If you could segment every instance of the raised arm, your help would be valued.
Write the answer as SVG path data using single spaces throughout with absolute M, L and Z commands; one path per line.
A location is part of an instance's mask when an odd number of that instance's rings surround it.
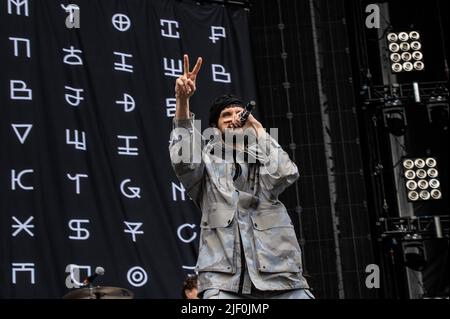
M 199 204 L 202 193 L 202 181 L 204 173 L 204 164 L 201 158 L 202 142 L 201 134 L 194 128 L 194 118 L 190 112 L 189 107 L 189 99 L 194 93 L 196 89 L 196 77 L 200 69 L 202 62 L 202 58 L 198 58 L 197 62 L 193 70 L 189 72 L 189 60 L 187 55 L 184 55 L 184 71 L 183 75 L 177 78 L 175 86 L 176 104 L 176 113 L 173 122 L 173 130 L 172 130 L 169 148 L 172 165 L 178 178 L 196 204 Z
M 176 104 L 176 108 L 175 119 L 180 120 L 186 119 L 190 118 L 189 102 L 189 98 L 195 93 L 196 89 L 196 78 L 202 64 L 202 58 L 200 57 L 198 58 L 193 70 L 189 72 L 189 57 L 185 54 L 183 58 L 184 60 L 184 72 L 176 81 L 175 88 Z

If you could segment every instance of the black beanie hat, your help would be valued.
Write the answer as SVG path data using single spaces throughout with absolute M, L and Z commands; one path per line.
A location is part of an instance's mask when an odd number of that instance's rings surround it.
M 244 104 L 240 98 L 234 95 L 228 94 L 219 97 L 213 102 L 210 108 L 209 122 L 209 126 L 216 126 L 218 118 L 220 117 L 220 113 L 228 106 L 234 104 L 244 107 Z

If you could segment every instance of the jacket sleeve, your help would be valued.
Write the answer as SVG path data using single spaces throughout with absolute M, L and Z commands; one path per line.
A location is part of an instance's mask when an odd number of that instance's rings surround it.
M 271 137 L 265 130 L 262 135 L 258 137 L 257 142 L 254 146 L 258 155 L 258 159 L 262 165 L 260 172 L 261 180 L 265 187 L 273 196 L 277 196 L 283 192 L 286 188 L 292 184 L 298 179 L 299 175 L 298 169 L 295 163 L 290 159 L 288 154 L 284 151 L 275 139 Z
M 172 166 L 179 180 L 192 200 L 198 205 L 200 201 L 202 193 L 202 184 L 205 171 L 205 166 L 202 157 L 202 149 L 203 145 L 202 136 L 198 129 L 195 128 L 194 121 L 195 116 L 192 112 L 190 118 L 181 120 L 173 119 L 173 128 L 170 139 L 169 148 L 170 155 Z

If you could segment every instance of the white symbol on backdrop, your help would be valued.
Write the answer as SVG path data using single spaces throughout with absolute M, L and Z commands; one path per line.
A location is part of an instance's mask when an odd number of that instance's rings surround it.
M 19 47 L 18 43 L 20 42 L 24 42 L 25 43 L 26 51 L 26 55 L 29 59 L 31 57 L 30 44 L 30 40 L 25 38 L 9 37 L 9 40 L 13 41 L 14 45 L 14 56 L 18 57 L 19 55 Z
M 126 112 L 130 112 L 134 110 L 135 108 L 135 101 L 133 97 L 131 95 L 124 93 L 123 96 L 123 100 L 115 100 L 116 104 L 125 106 L 124 107 L 124 111 Z
M 11 171 L 11 188 L 12 190 L 16 190 L 16 183 L 21 189 L 26 190 L 32 190 L 35 188 L 32 186 L 27 186 L 23 185 L 21 179 L 24 174 L 29 174 L 34 173 L 34 170 L 32 169 L 27 169 L 19 172 L 19 173 L 16 178 L 16 172 L 13 168 Z
M 67 93 L 65 93 L 65 98 L 66 102 L 75 107 L 79 105 L 82 100 L 84 100 L 84 97 L 80 96 L 82 95 L 80 94 L 84 92 L 84 89 L 73 88 L 68 86 L 64 86 L 66 90 L 69 90 L 75 93 L 75 95 Z
M 120 56 L 121 62 L 114 62 L 114 69 L 120 71 L 128 72 L 133 73 L 133 65 L 126 64 L 126 58 L 131 58 L 134 56 L 131 54 L 124 53 L 120 52 L 113 52 L 115 56 Z
M 21 144 L 25 144 L 24 143 L 33 126 L 32 124 L 11 124 L 12 127 Z M 18 130 L 23 128 L 25 128 L 26 129 L 22 132 L 24 133 L 22 133 Z
M 13 100 L 32 100 L 32 89 L 27 89 L 27 85 L 24 81 L 18 80 L 10 80 L 10 99 Z
M 176 38 L 180 38 L 180 34 L 177 30 L 179 26 L 178 22 L 174 20 L 172 20 L 160 19 L 161 30 L 161 34 L 163 37 Z
M 173 117 L 175 116 L 176 106 L 176 98 L 166 98 L 166 114 L 168 118 Z
M 34 233 L 30 231 L 31 228 L 35 228 L 33 224 L 30 225 L 30 223 L 34 218 L 35 217 L 31 216 L 23 223 L 14 216 L 12 216 L 12 219 L 17 223 L 12 225 L 12 228 L 16 228 L 17 230 L 14 231 L 12 235 L 14 237 L 16 237 L 21 231 L 25 231 L 27 233 L 32 237 L 34 237 Z
M 74 53 L 82 53 L 82 51 L 74 48 L 74 46 L 70 46 L 69 49 L 63 48 L 62 50 L 65 52 L 70 53 L 65 55 L 64 54 L 63 63 L 71 65 L 83 65 L 82 57 Z
M 136 287 L 140 287 L 146 284 L 148 280 L 148 277 L 146 271 L 141 267 L 137 266 L 130 268 L 127 274 L 127 279 L 128 281 L 131 285 Z
M 81 140 L 80 142 L 79 136 L 79 132 L 78 130 L 74 130 L 74 140 L 71 140 L 70 137 L 70 130 L 68 129 L 66 129 L 66 143 L 67 145 L 71 145 L 71 144 L 75 146 L 75 149 L 82 150 L 86 151 L 87 147 L 86 146 L 86 139 L 85 132 L 82 132 L 81 130 Z
M 132 193 L 127 193 L 125 187 L 126 184 L 132 181 L 130 180 L 132 179 L 124 179 L 120 185 L 120 188 L 123 195 L 128 198 L 139 198 L 141 197 L 140 194 L 141 189 L 138 187 L 127 187 L 127 189 Z
M 217 40 L 219 40 L 219 38 L 226 38 L 226 34 L 225 29 L 224 27 L 216 26 L 211 26 L 211 36 L 208 38 L 214 43 L 216 43 Z
M 75 176 L 73 176 L 69 174 L 67 174 L 67 177 L 71 180 L 77 181 L 76 182 L 76 194 L 80 194 L 80 178 L 86 178 L 89 176 L 86 174 L 75 174 Z
M 144 234 L 144 231 L 140 230 L 139 230 L 143 224 L 142 222 L 130 222 L 124 221 L 125 225 L 129 228 L 124 230 L 125 233 L 130 233 L 132 236 L 132 241 L 135 242 L 136 242 L 136 235 L 139 234 Z
M 112 23 L 115 28 L 119 31 L 123 32 L 127 31 L 130 27 L 131 26 L 131 22 L 128 16 L 124 14 L 116 13 L 118 14 L 113 15 L 112 19 Z
M 179 58 L 177 61 L 178 63 L 178 67 L 175 66 L 175 62 L 176 63 L 174 59 L 168 59 L 164 57 L 163 59 L 164 71 L 165 71 L 164 74 L 165 75 L 173 77 L 177 77 L 181 76 L 183 71 L 182 68 L 182 62 Z M 169 67 L 168 61 L 170 61 L 170 65 Z
M 90 223 L 90 220 L 86 219 L 70 219 L 68 223 L 69 228 L 75 232 L 76 232 L 76 236 L 69 236 L 69 239 L 76 240 L 86 240 L 90 237 L 90 233 L 88 229 L 87 228 L 83 228 L 82 229 L 81 224 L 85 224 Z
M 31 284 L 35 284 L 35 264 L 33 263 L 12 263 L 12 283 L 15 284 L 17 283 L 16 273 L 19 272 L 30 272 Z
M 24 10 L 25 16 L 28 16 L 28 0 L 8 0 L 8 14 L 12 15 L 12 5 L 13 3 L 16 7 L 16 15 L 21 15 L 21 7 L 24 6 Z
M 119 156 L 120 155 L 133 156 L 137 156 L 139 155 L 137 147 L 130 147 L 130 140 L 137 140 L 138 138 L 137 136 L 133 136 L 117 135 L 117 138 L 126 140 L 125 141 L 125 146 L 117 147 Z
M 185 198 L 185 191 L 186 191 L 181 182 L 179 186 L 178 185 L 172 182 L 172 191 L 173 201 L 177 201 L 177 191 L 179 191 L 181 195 L 181 200 L 183 201 L 187 200 Z
M 194 224 L 189 224 L 185 223 L 187 224 L 182 224 L 182 225 L 178 227 L 177 232 L 178 237 L 181 241 L 185 243 L 189 243 L 193 241 L 197 236 L 197 232 L 193 232 L 190 238 L 185 239 L 182 234 L 182 231 L 186 228 L 194 229 L 197 226 Z
M 213 76 L 213 81 L 217 82 L 230 83 L 231 83 L 231 78 L 230 73 L 225 72 L 225 68 L 221 65 L 217 64 L 211 64 Z

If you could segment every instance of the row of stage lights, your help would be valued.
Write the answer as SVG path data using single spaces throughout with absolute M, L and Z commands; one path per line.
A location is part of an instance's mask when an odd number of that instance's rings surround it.
M 440 183 L 438 178 L 439 174 L 437 167 L 437 162 L 435 158 L 430 157 L 426 158 L 408 158 L 403 160 L 404 175 L 405 179 L 405 184 L 408 194 L 408 200 L 414 202 L 420 200 L 426 201 L 427 200 L 436 200 L 442 198 L 442 193 L 440 189 Z
M 403 158 L 404 178 L 408 201 L 413 202 L 435 200 L 441 199 L 443 195 L 441 191 L 436 158 L 430 157 L 422 158 Z M 394 73 L 418 71 L 423 71 L 425 67 L 423 60 L 424 56 L 422 52 L 421 35 L 416 31 L 408 32 L 390 32 L 387 37 L 391 70 Z M 392 128 L 392 134 L 399 136 L 405 134 L 406 126 L 406 114 L 400 99 L 395 98 L 385 101 L 385 107 L 383 111 L 384 123 L 387 128 L 391 124 L 395 124 Z M 404 246 L 404 261 L 406 266 L 417 271 L 421 271 L 426 267 L 425 249 L 422 241 L 407 242 Z M 432 116 L 433 110 L 441 109 L 448 112 L 448 104 L 443 95 L 436 98 L 432 95 L 426 105 L 430 124 L 434 121 Z M 415 103 L 421 103 L 421 98 L 418 83 L 413 83 L 414 99 Z M 446 119 L 438 119 L 441 121 Z
M 423 54 L 420 50 L 422 47 L 420 40 L 420 34 L 416 31 L 408 32 L 402 32 L 396 33 L 392 32 L 387 35 L 387 39 L 389 43 L 389 47 L 391 64 L 391 70 L 396 73 L 407 71 L 405 72 L 416 71 L 422 71 L 425 66 L 423 62 Z

